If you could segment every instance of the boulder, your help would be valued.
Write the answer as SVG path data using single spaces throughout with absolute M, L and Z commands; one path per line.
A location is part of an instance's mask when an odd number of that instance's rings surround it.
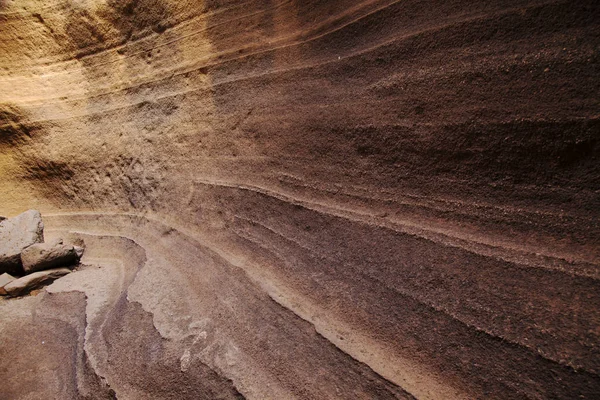
M 0 295 L 5 295 L 7 294 L 5 290 L 4 291 L 4 286 L 5 286 L 15 280 L 16 278 L 7 273 L 3 273 L 0 277 Z
M 15 217 L 0 221 L 0 273 L 22 274 L 22 267 L 20 253 L 27 247 L 33 244 L 43 242 L 43 224 L 40 212 L 36 210 L 29 210 Z
M 51 243 L 40 243 L 32 245 L 23 250 L 21 254 L 21 258 L 23 269 L 26 273 L 34 272 L 62 266 L 68 266 L 77 262 L 78 258 L 75 248 L 71 245 L 65 245 L 55 241 Z
M 30 291 L 39 287 L 71 272 L 71 270 L 67 268 L 58 268 L 56 269 L 52 269 L 36 272 L 14 280 L 3 287 L 6 293 L 8 296 L 17 296 L 29 293 Z

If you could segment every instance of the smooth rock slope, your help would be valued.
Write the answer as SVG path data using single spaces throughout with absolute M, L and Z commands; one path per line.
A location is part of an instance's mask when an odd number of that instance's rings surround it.
M 47 237 L 64 237 L 86 246 L 82 268 L 56 281 L 39 295 L 0 302 L 0 398 L 162 399 L 237 398 L 260 399 L 594 399 L 600 392 L 600 72 L 600 4 L 593 0 L 403 1 L 382 0 L 266 1 L 83 0 L 79 1 L 0 0 L 0 215 L 12 216 L 32 207 L 43 211 Z

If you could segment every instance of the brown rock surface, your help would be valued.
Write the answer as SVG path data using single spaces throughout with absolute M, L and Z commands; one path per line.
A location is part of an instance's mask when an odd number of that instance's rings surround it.
M 36 289 L 42 285 L 59 278 L 71 272 L 71 270 L 67 268 L 57 268 L 55 269 L 51 269 L 35 272 L 14 280 L 4 286 L 3 288 L 7 295 L 12 296 L 18 296 L 26 294 L 34 289 Z
M 61 243 L 40 243 L 29 246 L 21 252 L 21 260 L 25 273 L 29 273 L 61 266 L 65 267 L 73 265 L 78 260 L 78 256 L 73 245 L 65 245 Z
M 25 1 L 0 1 L 0 215 L 14 215 L 32 206 L 43 211 L 48 235 L 85 240 L 87 268 L 58 280 L 37 297 L 0 302 L 0 346 L 19 347 L 52 331 L 59 332 L 42 359 L 51 369 L 60 360 L 70 360 L 52 373 L 38 369 L 40 385 L 10 379 L 36 361 L 37 344 L 14 365 L 0 366 L 0 380 L 11 382 L 9 398 L 128 398 L 370 399 L 401 398 L 438 399 L 594 399 L 600 392 L 600 102 L 600 4 L 593 0 L 403 1 L 365 0 L 297 1 Z M 66 308 L 52 316 L 32 310 L 59 310 L 62 301 Z
M 5 295 L 7 294 L 5 288 L 4 290 L 4 286 L 5 286 L 16 279 L 16 278 L 7 273 L 4 273 L 0 275 L 0 295 Z

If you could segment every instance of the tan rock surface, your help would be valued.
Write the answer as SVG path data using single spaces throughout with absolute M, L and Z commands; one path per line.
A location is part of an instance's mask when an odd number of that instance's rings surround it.
M 86 241 L 85 268 L 61 279 L 33 298 L 0 301 L 0 354 L 14 354 L 13 348 L 27 348 L 17 363 L 0 365 L 0 375 L 10 399 L 41 398 L 197 399 L 202 398 L 293 399 L 571 399 L 596 397 L 600 390 L 600 231 L 599 88 L 600 8 L 597 1 L 412 1 L 349 0 L 272 2 L 143 0 L 25 1 L 0 1 L 0 215 L 13 216 L 31 207 L 43 211 L 48 235 Z M 40 343 L 56 331 L 48 350 Z M 34 365 L 38 378 L 28 379 Z
M 16 279 L 5 285 L 3 288 L 7 295 L 12 296 L 18 296 L 26 294 L 32 290 L 36 289 L 42 285 L 59 278 L 71 272 L 71 270 L 67 268 L 56 268 L 35 272 Z
M 0 222 L 0 273 L 8 272 L 14 274 L 22 274 L 23 271 L 20 256 L 22 250 L 29 246 L 43 241 L 43 223 L 41 217 L 40 212 L 36 210 L 30 210 L 11 218 L 6 219 Z
M 65 267 L 70 266 L 76 263 L 79 258 L 73 245 L 66 245 L 59 242 L 53 243 L 41 243 L 32 245 L 24 249 L 21 253 L 21 258 L 23 269 L 27 274 L 33 272 L 39 271 L 56 267 Z

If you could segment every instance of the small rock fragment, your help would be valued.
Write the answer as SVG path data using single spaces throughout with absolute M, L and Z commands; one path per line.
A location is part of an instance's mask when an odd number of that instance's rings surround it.
M 39 243 L 30 246 L 23 250 L 21 254 L 21 259 L 24 272 L 29 273 L 39 271 L 55 267 L 63 266 L 67 266 L 75 263 L 78 259 L 76 252 L 73 246 L 54 243 Z
M 4 289 L 9 296 L 17 296 L 26 294 L 32 290 L 37 288 L 46 283 L 50 282 L 71 272 L 68 268 L 58 268 L 33 273 L 20 278 L 13 281 L 4 286 Z
M 83 247 L 79 246 L 74 246 L 75 251 L 77 255 L 78 259 L 82 259 L 81 258 L 83 255 L 85 249 Z
M 0 295 L 5 295 L 7 294 L 5 290 L 4 291 L 4 286 L 17 279 L 16 278 L 7 273 L 3 273 L 0 277 Z
M 8 272 L 6 273 L 18 274 L 22 273 L 20 253 L 25 248 L 33 244 L 43 242 L 43 224 L 40 212 L 36 210 L 29 210 L 15 217 L 6 219 L 0 222 L 0 273 Z

